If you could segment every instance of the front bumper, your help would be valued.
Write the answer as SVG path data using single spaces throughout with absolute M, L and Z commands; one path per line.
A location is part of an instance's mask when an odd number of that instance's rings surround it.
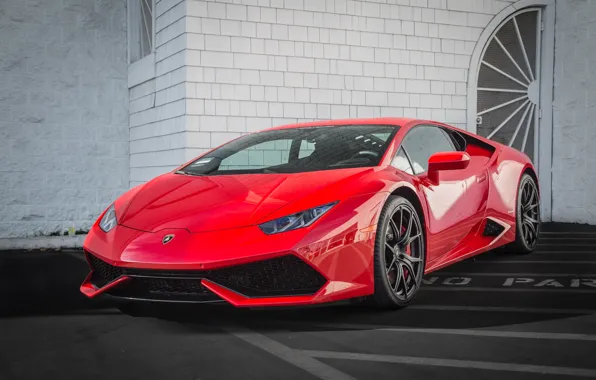
M 311 303 L 328 282 L 326 278 L 309 265 L 293 254 L 288 254 L 269 259 L 234 266 L 208 270 L 170 270 L 142 269 L 114 266 L 88 252 L 84 252 L 92 271 L 81 286 L 81 291 L 90 298 L 103 294 L 120 299 L 162 302 L 210 303 L 224 300 L 236 306 L 261 306 Z

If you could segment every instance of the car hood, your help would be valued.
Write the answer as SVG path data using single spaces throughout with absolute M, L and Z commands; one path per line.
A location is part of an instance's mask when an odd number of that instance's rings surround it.
M 255 174 L 204 176 L 192 176 L 169 173 L 158 177 L 147 183 L 132 197 L 122 216 L 118 215 L 120 225 L 139 230 L 153 232 L 169 228 L 181 228 L 193 232 L 200 232 L 236 228 L 256 224 L 268 215 L 293 202 L 309 196 L 339 182 L 349 181 L 360 176 L 371 168 L 360 168 L 291 174 Z

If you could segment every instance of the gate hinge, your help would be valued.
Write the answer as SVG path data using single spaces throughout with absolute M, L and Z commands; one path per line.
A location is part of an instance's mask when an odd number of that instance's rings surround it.
M 541 22 L 540 25 L 540 30 L 543 31 L 544 31 L 544 22 Z
M 542 110 L 541 107 L 538 111 L 538 116 L 540 120 L 542 117 Z

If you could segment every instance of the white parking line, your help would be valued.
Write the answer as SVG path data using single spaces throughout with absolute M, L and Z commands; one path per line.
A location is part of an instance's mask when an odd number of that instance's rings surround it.
M 594 243 L 582 243 L 578 244 L 566 243 L 561 243 L 559 244 L 551 242 L 549 243 L 539 243 L 535 246 L 538 247 L 550 247 L 554 246 L 563 247 L 594 247 Z
M 570 288 L 563 289 L 541 288 L 517 288 L 505 287 L 501 288 L 493 287 L 479 287 L 457 286 L 426 286 L 421 288 L 421 291 L 454 291 L 459 292 L 463 291 L 476 292 L 518 292 L 541 293 L 553 293 L 576 294 L 589 294 L 596 295 L 596 289 L 568 289 Z
M 559 250 L 559 251 L 552 250 L 552 251 L 547 250 L 544 250 L 540 251 L 536 251 L 531 253 L 532 256 L 537 255 L 561 254 L 569 255 L 570 254 L 596 254 L 596 251 L 569 251 L 567 250 L 563 251 Z M 478 256 L 481 257 L 483 256 Z
M 265 336 L 248 329 L 239 327 L 225 329 L 227 332 L 248 343 L 265 351 L 295 366 L 304 370 L 321 379 L 328 380 L 356 380 L 355 378 L 300 352 L 299 350 L 295 350 Z
M 596 335 L 568 333 L 553 333 L 531 332 L 504 331 L 492 330 L 462 329 L 441 329 L 405 328 L 385 327 L 387 328 L 377 328 L 377 330 L 384 331 L 389 331 L 407 333 L 415 333 L 436 334 L 470 336 L 491 337 L 506 338 L 533 339 L 560 340 L 591 341 L 596 341 Z
M 400 333 L 408 333 L 431 334 L 469 336 L 504 338 L 527 339 L 560 340 L 585 341 L 596 341 L 596 335 L 571 333 L 550 333 L 536 332 L 514 331 L 508 331 L 481 329 L 455 329 L 398 327 L 383 325 L 368 324 L 328 323 L 323 323 L 313 322 L 308 325 L 324 328 L 353 330 L 360 331 L 384 331 Z M 296 325 L 304 326 L 304 322 L 296 322 Z
M 462 262 L 458 265 L 467 264 L 475 264 L 479 263 L 488 264 L 547 264 L 570 265 L 572 264 L 577 265 L 596 265 L 596 261 L 582 261 L 560 260 L 555 261 L 551 260 L 538 260 L 540 261 L 532 260 L 531 261 L 525 260 L 509 260 L 505 261 L 497 260 L 493 261 L 485 260 L 477 260 L 473 262 L 469 261 Z
M 530 373 L 590 377 L 596 377 L 596 370 L 592 369 L 535 365 L 508 363 L 503 363 L 449 359 L 385 355 L 341 352 L 310 350 L 302 350 L 301 352 L 305 355 L 316 358 L 338 359 L 368 361 L 402 364 L 446 367 L 488 370 Z
M 493 313 L 497 312 L 508 313 L 518 313 L 541 314 L 558 314 L 571 315 L 592 314 L 596 314 L 596 309 L 574 309 L 552 308 L 507 307 L 487 306 L 469 306 L 447 305 L 434 305 L 430 304 L 422 305 L 409 305 L 406 310 L 438 311 L 471 312 L 469 311 L 478 312 L 486 312 Z
M 588 235 L 596 235 L 596 232 L 590 231 L 571 231 L 567 232 L 559 231 L 561 232 L 556 232 L 552 231 L 554 232 L 540 232 L 540 235 Z
M 573 273 L 524 273 L 496 272 L 446 272 L 443 271 L 435 273 L 444 276 L 456 276 L 461 277 L 461 276 L 484 277 L 501 277 L 499 276 L 508 277 L 570 277 L 577 278 L 596 277 L 596 273 L 589 274 Z

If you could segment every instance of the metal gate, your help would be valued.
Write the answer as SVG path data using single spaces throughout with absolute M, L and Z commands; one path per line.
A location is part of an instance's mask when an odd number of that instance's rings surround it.
M 538 133 L 536 133 L 540 117 L 539 97 L 540 91 L 540 54 L 542 22 L 540 8 L 529 8 L 514 14 L 505 20 L 489 40 L 482 56 L 477 78 L 477 108 L 476 121 L 478 134 L 515 148 L 526 153 L 535 163 L 537 156 L 537 143 Z

